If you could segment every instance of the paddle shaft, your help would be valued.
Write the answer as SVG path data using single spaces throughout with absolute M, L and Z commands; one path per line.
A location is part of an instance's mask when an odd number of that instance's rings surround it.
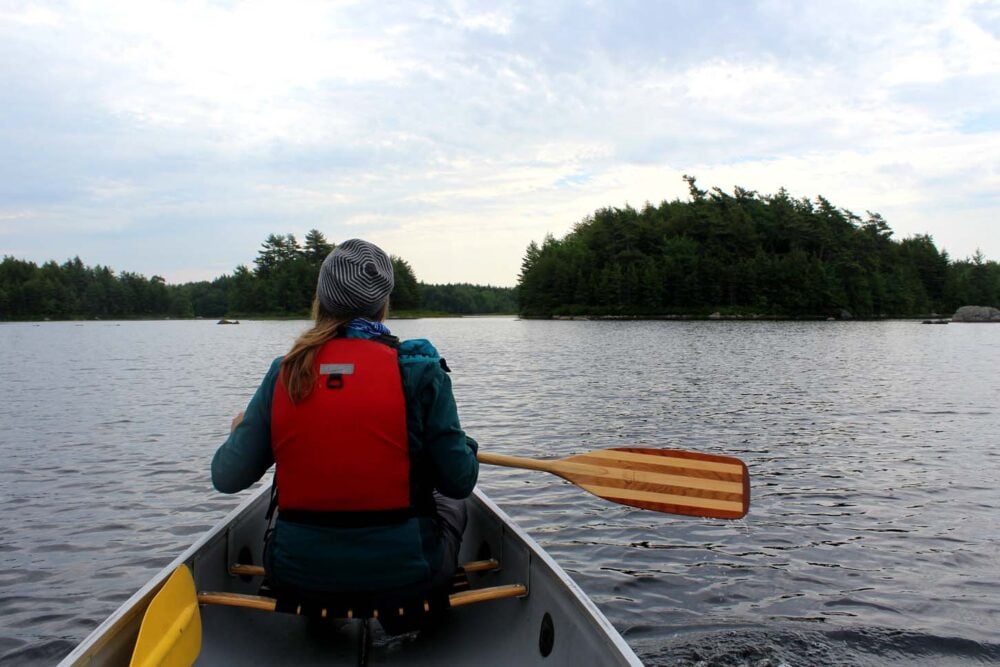
M 612 476 L 632 481 L 636 478 L 631 471 L 616 471 L 612 468 L 604 465 L 591 463 L 582 463 L 560 459 L 537 459 L 498 454 L 487 452 L 478 452 L 477 459 L 482 463 L 507 467 L 534 470 L 546 472 L 562 477 L 573 483 L 577 483 L 573 476 Z
M 558 474 L 557 469 L 558 460 L 545 460 L 499 454 L 491 452 L 479 451 L 477 455 L 478 462 L 494 465 L 517 468 L 536 470 Z

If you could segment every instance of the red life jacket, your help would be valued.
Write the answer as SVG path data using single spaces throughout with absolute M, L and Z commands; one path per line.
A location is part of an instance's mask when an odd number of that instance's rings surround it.
M 366 339 L 336 338 L 323 345 L 315 361 L 316 380 L 312 391 L 304 401 L 294 405 L 280 376 L 272 400 L 271 439 L 276 468 L 279 510 L 284 519 L 334 525 L 366 525 L 395 521 L 412 515 L 411 488 L 411 465 L 408 441 L 406 407 L 396 347 Z

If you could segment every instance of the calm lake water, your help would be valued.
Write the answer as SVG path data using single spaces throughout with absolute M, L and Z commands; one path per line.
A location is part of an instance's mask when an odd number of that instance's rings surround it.
M 564 565 L 649 665 L 877 665 L 1000 664 L 1000 446 L 1000 325 L 923 326 L 915 322 L 563 322 L 468 318 L 390 322 L 396 335 L 430 338 L 449 360 L 463 424 L 484 448 L 515 455 L 560 456 L 608 446 L 676 447 L 737 456 L 746 461 L 753 477 L 751 514 L 738 523 L 675 517 L 605 503 L 545 473 L 483 467 L 479 485 Z M 149 578 L 244 497 L 215 494 L 207 472 L 212 455 L 275 356 L 282 354 L 305 322 L 249 322 L 227 327 L 204 321 L 0 324 L 0 507 L 6 516 L 0 546 L 0 664 L 54 663 Z

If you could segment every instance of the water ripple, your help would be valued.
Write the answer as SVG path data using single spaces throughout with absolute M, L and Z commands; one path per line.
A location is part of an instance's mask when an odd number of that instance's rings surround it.
M 564 456 L 594 448 L 628 445 L 683 448 L 742 457 L 752 470 L 752 510 L 745 521 L 723 522 L 669 516 L 608 504 L 543 473 L 483 467 L 480 484 L 572 574 L 649 665 L 783 665 L 1000 664 L 995 628 L 1000 627 L 996 482 L 1000 386 L 986 370 L 1000 367 L 1000 327 L 921 327 L 905 322 L 857 323 L 538 322 L 503 319 L 393 321 L 395 334 L 430 338 L 448 358 L 464 424 L 486 449 L 523 456 Z M 208 321 L 3 325 L 0 365 L 0 506 L 10 518 L 0 550 L 0 664 L 54 662 L 240 499 L 213 493 L 207 473 L 211 456 L 271 362 L 305 326 L 303 322 L 246 322 L 240 327 L 217 327 Z

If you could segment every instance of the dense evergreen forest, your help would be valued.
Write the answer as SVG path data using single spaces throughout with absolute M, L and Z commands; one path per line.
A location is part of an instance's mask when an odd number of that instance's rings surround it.
M 208 281 L 169 286 L 160 275 L 149 278 L 129 272 L 115 273 L 111 268 L 102 266 L 88 267 L 78 257 L 60 264 L 52 260 L 41 265 L 7 256 L 0 263 L 0 320 L 75 319 L 230 317 L 264 316 L 305 317 L 310 310 L 320 264 L 333 247 L 319 230 L 310 230 L 301 245 L 292 234 L 268 236 L 254 260 L 254 267 L 240 266 L 231 274 Z M 394 312 L 437 312 L 449 314 L 471 314 L 514 313 L 517 309 L 515 289 L 469 285 L 429 285 L 418 282 L 410 265 L 403 258 L 392 256 L 396 285 L 389 301 Z
M 396 283 L 390 302 L 394 312 L 464 314 L 519 313 L 526 316 L 706 316 L 716 311 L 723 315 L 787 317 L 881 317 L 950 314 L 963 305 L 1000 305 L 1000 265 L 977 254 L 954 262 L 924 234 L 898 241 L 882 216 L 869 212 L 865 220 L 824 200 L 793 199 L 785 190 L 765 196 L 737 187 L 732 196 L 716 188 L 709 192 L 698 188 L 694 178 L 685 177 L 692 198 L 645 206 L 642 210 L 604 208 L 579 223 L 560 241 L 549 235 L 540 246 L 532 241 L 523 260 L 518 289 L 461 284 L 429 285 L 418 281 L 409 263 L 393 255 Z M 6 256 L 0 264 L 0 320 L 172 317 L 296 317 L 308 315 L 320 263 L 333 247 L 318 230 L 311 230 L 301 244 L 292 234 L 268 236 L 253 263 L 213 280 L 168 286 L 163 278 L 84 265 L 80 258 L 40 265 Z
M 816 201 L 792 198 L 784 189 L 768 197 L 737 187 L 732 196 L 716 188 L 710 192 L 699 189 L 694 178 L 686 175 L 691 201 L 676 200 L 641 209 L 601 209 L 579 223 L 560 241 L 549 235 L 540 246 L 534 241 L 528 246 L 519 279 L 520 314 L 527 316 L 591 315 L 647 316 L 706 315 L 793 317 L 891 317 L 952 313 L 962 305 L 1000 306 L 1000 265 L 977 254 L 967 260 L 953 261 L 925 234 L 897 241 L 885 220 L 875 212 L 863 219 L 819 197 Z

